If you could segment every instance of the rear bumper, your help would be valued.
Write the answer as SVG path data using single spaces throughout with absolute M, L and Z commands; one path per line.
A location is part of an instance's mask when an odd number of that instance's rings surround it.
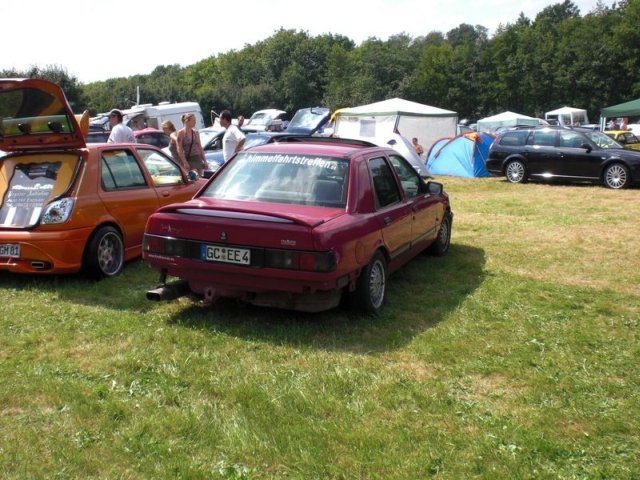
M 0 244 L 20 244 L 20 258 L 0 257 L 0 271 L 6 271 L 14 273 L 37 274 L 48 274 L 71 273 L 80 271 L 85 245 L 92 231 L 92 227 L 63 231 L 0 231 Z
M 242 293 L 286 292 L 291 293 L 306 294 L 339 289 L 348 284 L 348 275 L 342 275 L 335 271 L 325 273 L 269 268 L 256 268 L 200 261 L 178 257 L 169 257 L 148 252 L 143 252 L 143 259 L 147 261 L 152 268 L 163 271 L 172 276 L 188 280 L 192 292 L 204 295 L 208 289 L 212 288 L 220 292 L 227 292 L 226 296 L 237 296 Z
M 323 273 L 282 270 L 270 268 L 253 268 L 205 262 L 188 259 L 160 256 L 143 251 L 143 258 L 154 268 L 173 277 L 177 277 L 187 282 L 190 291 L 203 297 L 205 303 L 210 304 L 221 298 L 235 298 L 259 306 L 279 308 L 308 312 L 318 312 L 330 309 L 338 306 L 344 289 L 351 282 L 355 282 L 355 272 L 351 275 L 345 274 L 341 276 L 335 272 Z

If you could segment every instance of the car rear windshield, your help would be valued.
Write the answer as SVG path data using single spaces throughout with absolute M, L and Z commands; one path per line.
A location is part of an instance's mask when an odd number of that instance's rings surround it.
M 0 165 L 0 227 L 27 227 L 39 224 L 41 215 L 48 203 L 62 195 L 69 189 L 76 174 L 79 161 L 79 156 L 72 154 L 38 155 L 34 154 L 26 156 L 11 156 L 5 157 Z
M 343 208 L 346 206 L 349 164 L 347 160 L 332 157 L 298 154 L 271 154 L 245 151 L 240 153 L 212 182 L 200 196 L 220 199 L 270 202 Z

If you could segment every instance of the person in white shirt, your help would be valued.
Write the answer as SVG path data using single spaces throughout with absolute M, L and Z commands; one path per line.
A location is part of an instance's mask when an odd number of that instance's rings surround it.
M 121 111 L 117 109 L 113 109 L 109 114 L 109 122 L 111 126 L 111 132 L 107 141 L 109 143 L 136 143 L 135 137 L 132 129 L 122 123 L 123 119 L 123 115 Z
M 245 141 L 245 135 L 238 127 L 232 124 L 231 113 L 227 110 L 225 110 L 220 113 L 220 125 L 227 130 L 226 131 L 223 137 L 223 157 L 225 162 L 227 161 L 243 148 Z

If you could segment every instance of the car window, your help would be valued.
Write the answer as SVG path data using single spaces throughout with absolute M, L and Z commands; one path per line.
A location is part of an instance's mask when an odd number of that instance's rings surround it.
M 383 157 L 369 159 L 369 166 L 372 176 L 377 208 L 383 208 L 392 204 L 400 201 L 400 193 L 396 182 L 390 167 Z
M 287 155 L 256 153 L 249 150 L 240 152 L 203 192 L 202 196 L 223 199 L 271 202 L 344 208 L 346 204 L 349 162 L 343 159 L 316 155 Z
M 598 131 L 589 131 L 584 134 L 588 138 L 600 148 L 623 148 L 622 144 L 603 133 Z
M 166 157 L 157 151 L 149 149 L 139 149 L 138 152 L 144 163 L 150 175 L 155 186 L 174 185 L 185 183 L 179 167 Z
M 401 181 L 401 186 L 407 198 L 412 198 L 421 193 L 420 185 L 423 183 L 422 180 L 416 171 L 403 157 L 396 155 L 390 155 L 389 157 L 392 165 Z
M 529 132 L 525 130 L 520 130 L 518 131 L 513 131 L 505 133 L 501 136 L 500 144 L 506 146 L 524 146 Z
M 583 144 L 587 143 L 587 142 L 583 135 L 579 133 L 574 131 L 569 130 L 567 131 L 559 131 L 559 146 L 567 148 L 581 148 Z
M 146 183 L 141 169 L 133 155 L 128 150 L 110 150 L 102 152 L 102 168 L 101 173 L 102 185 L 105 190 L 112 190 L 124 188 L 134 188 L 145 187 Z
M 533 132 L 532 138 L 530 140 L 530 144 L 537 146 L 555 146 L 556 131 L 550 130 L 538 130 Z

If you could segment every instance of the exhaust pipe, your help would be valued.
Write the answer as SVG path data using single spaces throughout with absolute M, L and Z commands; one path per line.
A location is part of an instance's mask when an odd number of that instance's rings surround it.
M 187 280 L 179 280 L 168 284 L 165 284 L 152 290 L 147 291 L 146 296 L 148 300 L 155 301 L 172 300 L 186 295 L 191 292 Z

